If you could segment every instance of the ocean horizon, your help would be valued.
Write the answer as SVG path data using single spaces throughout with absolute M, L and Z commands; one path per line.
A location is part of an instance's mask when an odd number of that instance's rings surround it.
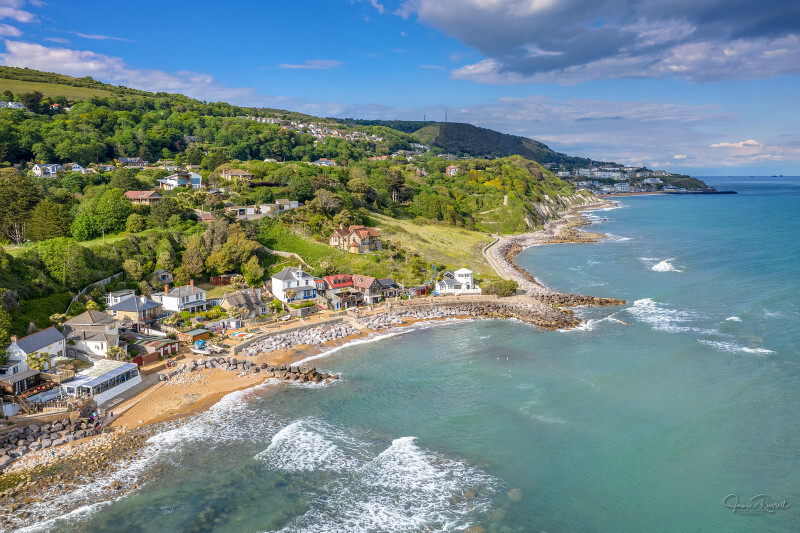
M 313 361 L 320 370 L 339 373 L 342 379 L 330 385 L 266 384 L 231 394 L 205 412 L 160 426 L 135 459 L 123 462 L 107 478 L 66 490 L 32 510 L 38 521 L 20 531 L 116 531 L 120 532 L 361 531 L 800 531 L 800 423 L 800 345 L 795 330 L 800 320 L 800 177 L 700 177 L 719 190 L 736 190 L 736 195 L 641 196 L 615 199 L 616 206 L 586 212 L 592 223 L 587 229 L 608 235 L 601 243 L 533 246 L 518 254 L 516 262 L 553 290 L 625 299 L 623 307 L 578 309 L 585 325 L 569 331 L 545 331 L 515 320 L 455 320 L 420 324 L 336 349 Z M 115 479 L 140 488 L 110 501 L 100 488 Z

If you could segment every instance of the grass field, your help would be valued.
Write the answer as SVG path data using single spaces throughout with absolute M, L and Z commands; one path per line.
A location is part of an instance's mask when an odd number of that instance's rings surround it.
M 16 94 L 38 91 L 47 96 L 63 96 L 69 99 L 83 99 L 95 96 L 100 96 L 104 97 L 113 96 L 112 92 L 102 89 L 98 89 L 83 87 L 75 87 L 66 85 L 17 80 L 0 78 L 0 93 L 9 90 Z
M 495 274 L 482 255 L 480 250 L 494 239 L 486 233 L 445 225 L 434 225 L 430 224 L 418 225 L 409 220 L 399 220 L 374 213 L 370 213 L 370 218 L 375 220 L 382 237 L 407 250 L 417 251 L 427 258 L 457 268 L 466 267 L 479 274 L 488 275 Z

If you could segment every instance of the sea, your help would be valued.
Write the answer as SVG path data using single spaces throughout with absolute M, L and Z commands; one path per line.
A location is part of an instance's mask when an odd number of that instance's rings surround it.
M 601 243 L 536 246 L 521 252 L 516 262 L 556 290 L 626 299 L 625 306 L 577 310 L 587 323 L 571 331 L 544 331 L 513 320 L 450 321 L 425 324 L 342 347 L 308 363 L 342 376 L 332 385 L 265 384 L 229 395 L 208 411 L 161 428 L 143 448 L 140 458 L 122 463 L 109 477 L 56 494 L 47 505 L 31 509 L 35 516 L 22 531 L 99 532 L 391 532 L 454 531 L 489 532 L 688 532 L 800 532 L 800 177 L 710 177 L 707 184 L 739 194 L 619 197 L 616 207 L 589 212 L 591 230 L 608 234 Z M 111 500 L 103 489 L 113 478 L 141 487 Z

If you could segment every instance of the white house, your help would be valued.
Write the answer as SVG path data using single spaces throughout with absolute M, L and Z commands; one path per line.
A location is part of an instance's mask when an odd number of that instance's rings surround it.
M 79 164 L 77 163 L 69 163 L 64 166 L 64 170 L 67 171 L 76 172 L 84 175 L 93 173 L 91 169 L 87 169 Z
M 282 211 L 299 208 L 299 202 L 294 200 L 284 199 L 275 199 L 275 204 L 279 206 L 280 210 Z
M 175 312 L 188 311 L 192 313 L 206 309 L 206 291 L 198 287 L 195 287 L 194 280 L 190 280 L 190 285 L 179 286 L 171 289 L 166 285 L 164 292 L 151 294 L 152 301 L 161 304 L 164 310 Z
M 272 291 L 275 297 L 279 300 L 286 303 L 290 301 L 307 299 L 316 297 L 316 285 L 315 278 L 298 267 L 286 267 L 280 272 L 272 276 Z M 291 298 L 287 297 L 286 293 L 289 289 L 295 291 L 295 295 Z
M 106 357 L 110 346 L 119 346 L 119 329 L 116 319 L 108 313 L 97 311 L 89 310 L 69 320 L 64 323 L 64 335 L 70 348 L 93 359 Z
M 38 177 L 54 177 L 58 171 L 64 171 L 63 167 L 59 164 L 40 164 L 36 163 L 32 168 L 33 173 Z
M 98 360 L 91 368 L 80 371 L 75 378 L 62 384 L 66 394 L 70 396 L 90 396 L 100 405 L 142 382 L 137 364 L 107 359 Z
M 158 180 L 162 189 L 171 190 L 177 187 L 187 187 L 193 189 L 201 189 L 206 187 L 206 183 L 200 174 L 191 171 L 177 173 Z
M 435 289 L 438 294 L 453 294 L 457 295 L 464 294 L 481 294 L 481 289 L 475 285 L 472 271 L 465 268 L 454 271 L 452 279 L 446 279 L 436 282 Z
M 13 362 L 17 363 L 10 366 L 10 370 L 18 369 L 13 372 L 7 372 L 8 375 L 29 369 L 26 360 L 29 355 L 37 351 L 40 355 L 47 355 L 48 359 L 45 363 L 43 369 L 47 370 L 53 367 L 54 363 L 53 358 L 66 355 L 65 337 L 53 326 L 44 330 L 31 334 L 19 339 L 14 336 L 11 337 L 11 343 L 7 349 L 8 362 L 6 366 Z
M 628 182 L 622 182 L 620 183 L 616 183 L 614 186 L 617 192 L 625 193 L 630 192 L 630 186 Z

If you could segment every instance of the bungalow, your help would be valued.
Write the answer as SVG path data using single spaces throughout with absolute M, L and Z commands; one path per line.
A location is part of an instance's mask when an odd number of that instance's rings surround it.
M 285 210 L 295 209 L 299 207 L 299 202 L 297 201 L 286 199 L 276 199 L 275 202 L 279 207 L 281 211 L 287 211 Z
M 78 372 L 75 378 L 63 384 L 62 388 L 67 395 L 74 397 L 92 397 L 100 405 L 142 382 L 137 364 L 107 359 L 101 359 L 89 368 Z
M 152 301 L 142 296 L 137 297 L 133 297 L 124 299 L 115 304 L 108 307 L 107 309 L 118 321 L 126 323 L 133 323 L 136 330 L 151 326 L 162 313 L 162 303 Z
M 41 382 L 40 371 L 32 369 L 28 369 L 0 379 L 0 391 L 5 394 L 10 395 L 17 395 L 35 387 Z M 14 411 L 7 413 L 6 408 L 11 406 L 3 405 L 3 412 L 8 415 L 14 414 Z M 18 409 L 15 405 L 14 409 Z
M 10 370 L 19 371 L 28 370 L 27 357 L 35 352 L 48 357 L 44 364 L 43 369 L 46 370 L 55 367 L 54 358 L 66 355 L 66 345 L 64 335 L 53 326 L 50 328 L 31 334 L 19 339 L 15 336 L 11 336 L 11 343 L 7 349 L 7 355 L 8 363 L 17 363 L 10 366 Z
M 127 191 L 123 194 L 135 205 L 151 205 L 163 198 L 158 192 L 150 190 L 145 191 Z
M 331 160 L 326 158 L 322 158 L 318 160 L 311 162 L 312 165 L 329 167 L 333 167 L 337 165 L 336 164 L 334 160 Z
M 258 289 L 246 289 L 235 292 L 226 294 L 221 298 L 220 305 L 227 313 L 237 308 L 246 310 L 246 318 L 252 319 L 268 313 L 268 308 L 267 303 L 261 300 L 261 291 Z
M 296 300 L 302 300 L 316 297 L 316 282 L 314 277 L 304 271 L 299 267 L 286 267 L 280 272 L 272 276 L 272 291 L 276 298 L 285 303 Z M 293 296 L 290 295 L 289 291 L 293 291 Z
M 184 311 L 188 311 L 191 313 L 206 310 L 206 291 L 198 287 L 195 287 L 194 280 L 190 280 L 190 285 L 179 286 L 171 290 L 166 284 L 164 292 L 151 294 L 152 301 L 162 304 L 165 311 L 179 312 Z
M 119 165 L 120 164 L 126 167 L 139 167 L 141 168 L 147 165 L 148 162 L 143 160 L 141 157 L 122 157 L 118 158 Z
M 101 164 L 96 167 L 101 171 L 104 172 L 109 172 L 114 171 L 116 170 L 116 166 L 108 164 Z
M 32 172 L 38 177 L 55 177 L 58 171 L 64 171 L 63 167 L 59 164 L 38 164 L 38 163 L 32 166 Z
M 201 223 L 209 223 L 214 221 L 215 217 L 209 212 L 199 211 L 195 210 L 196 215 L 197 217 L 197 221 Z
M 340 249 L 353 253 L 365 253 L 382 249 L 381 243 L 378 239 L 379 233 L 375 228 L 366 227 L 358 225 L 352 225 L 347 228 L 341 227 L 335 230 L 329 239 L 329 244 Z
M 249 182 L 254 178 L 253 174 L 244 170 L 238 169 L 225 169 L 221 174 L 221 178 L 229 180 L 237 179 L 237 180 Z
M 160 188 L 167 190 L 172 190 L 179 187 L 185 187 L 193 189 L 200 189 L 204 188 L 208 185 L 203 179 L 201 175 L 192 171 L 187 172 L 181 172 L 168 176 L 165 178 L 157 180 L 160 184 Z
M 136 356 L 130 360 L 139 366 L 146 365 L 157 361 L 161 358 L 167 358 L 172 354 L 178 352 L 180 348 L 179 341 L 163 337 L 159 337 L 143 335 L 139 333 L 127 332 L 123 335 L 130 344 L 130 353 L 137 352 Z
M 63 333 L 66 338 L 71 350 L 73 349 L 77 352 L 92 358 L 102 358 L 107 356 L 109 346 L 119 346 L 119 328 L 116 319 L 110 314 L 98 311 L 89 310 L 65 322 Z
M 233 277 L 240 274 L 223 274 L 218 276 L 211 276 L 210 279 L 211 284 L 215 286 L 226 285 L 230 285 Z
M 259 208 L 255 206 L 229 206 L 225 207 L 225 211 L 234 215 L 237 220 L 252 220 L 262 218 L 264 217 Z
M 364 295 L 364 303 L 368 305 L 371 304 L 378 303 L 382 297 L 381 285 L 376 278 L 368 276 L 358 275 L 353 275 L 352 277 L 354 289 L 363 293 Z

